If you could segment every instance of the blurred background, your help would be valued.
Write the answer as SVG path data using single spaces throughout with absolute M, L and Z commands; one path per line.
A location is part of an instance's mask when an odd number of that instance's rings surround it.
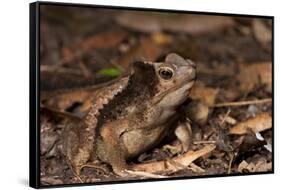
M 40 10 L 40 34 L 41 90 L 52 90 L 85 86 L 107 81 L 122 74 L 134 60 L 160 61 L 168 52 L 175 52 L 184 57 L 194 60 L 198 65 L 199 80 L 207 78 L 206 82 L 217 86 L 230 85 L 228 80 L 239 71 L 239 64 L 249 64 L 259 62 L 271 62 L 271 30 L 272 24 L 271 19 L 221 16 L 209 16 L 163 12 L 128 11 L 112 9 L 43 5 Z

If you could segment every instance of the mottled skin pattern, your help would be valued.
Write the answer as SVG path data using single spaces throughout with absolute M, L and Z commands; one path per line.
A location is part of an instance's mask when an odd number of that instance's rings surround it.
M 65 127 L 62 133 L 62 146 L 63 144 L 62 151 L 66 156 L 67 160 L 71 165 L 77 174 L 81 173 L 80 172 L 80 167 L 86 163 L 89 160 L 91 152 L 93 152 L 94 139 L 96 135 L 96 127 L 99 115 L 99 110 L 102 110 L 105 105 L 127 86 L 128 82 L 128 77 L 126 77 L 121 79 L 115 83 L 103 88 L 98 90 L 98 91 L 95 95 L 97 100 L 93 102 L 91 107 L 87 115 L 83 119 L 79 120 L 70 120 L 69 124 Z
M 125 170 L 129 168 L 126 161 L 152 148 L 161 142 L 162 139 L 168 135 L 177 123 L 179 118 L 178 109 L 180 106 L 188 97 L 190 90 L 194 83 L 196 72 L 194 63 L 179 56 L 172 53 L 167 56 L 165 62 L 161 63 L 138 62 L 134 63 L 132 74 L 111 85 L 104 89 L 93 103 L 90 110 L 86 116 L 76 123 L 66 126 L 63 132 L 63 150 L 69 163 L 78 175 L 81 167 L 88 162 L 98 160 L 110 164 L 115 173 L 122 176 L 126 174 Z M 189 126 L 185 128 L 185 124 L 180 124 L 176 134 L 181 142 L 187 144 L 184 146 L 187 150 L 190 139 L 190 130 Z

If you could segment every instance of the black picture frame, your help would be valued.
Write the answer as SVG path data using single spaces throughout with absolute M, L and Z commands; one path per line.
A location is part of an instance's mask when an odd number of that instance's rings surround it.
M 29 3 L 30 16 L 29 20 L 30 50 L 30 77 L 29 83 L 30 87 L 29 98 L 29 124 L 30 122 L 29 131 L 29 186 L 35 188 L 49 188 L 60 187 L 79 186 L 124 183 L 129 183 L 153 181 L 171 180 L 188 179 L 218 177 L 245 176 L 248 175 L 273 174 L 275 170 L 274 163 L 274 148 L 274 107 L 274 16 L 240 14 L 209 12 L 205 12 L 181 10 L 174 10 L 150 8 L 140 8 L 113 6 L 95 5 L 89 4 L 69 3 L 47 2 L 39 2 Z M 77 7 L 100 8 L 106 8 L 118 10 L 129 10 L 150 11 L 163 12 L 184 13 L 188 13 L 204 15 L 214 15 L 255 18 L 264 18 L 272 20 L 272 120 L 273 124 L 272 133 L 273 133 L 272 140 L 272 171 L 266 172 L 259 172 L 244 174 L 225 174 L 184 177 L 175 177 L 160 179 L 144 179 L 140 180 L 118 181 L 103 182 L 76 184 L 70 184 L 41 186 L 40 181 L 40 29 L 39 31 L 40 23 L 40 6 L 44 5 L 68 6 Z

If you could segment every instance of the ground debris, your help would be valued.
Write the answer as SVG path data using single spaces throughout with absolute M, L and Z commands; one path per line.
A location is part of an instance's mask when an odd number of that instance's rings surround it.
M 247 64 L 241 64 L 240 67 L 240 71 L 237 77 L 238 77 L 238 81 L 240 82 L 240 86 L 241 91 L 246 92 L 244 91 L 249 92 L 258 87 L 264 84 L 266 88 L 265 88 L 268 92 L 272 92 L 272 63 L 270 62 L 262 62 L 258 63 Z
M 215 149 L 217 147 L 214 145 L 207 145 L 202 148 L 202 149 L 195 151 L 189 151 L 186 153 L 180 156 L 174 158 L 169 161 L 162 161 L 147 163 L 135 165 L 133 166 L 134 170 L 138 170 L 147 172 L 151 173 L 166 172 L 175 172 L 179 170 L 181 170 L 188 166 L 195 160 L 209 153 Z
M 60 151 L 60 135 L 68 119 L 79 119 L 85 115 L 96 98 L 103 96 L 102 89 L 122 77 L 132 72 L 130 65 L 136 61 L 142 61 L 161 62 L 168 53 L 174 52 L 195 62 L 197 70 L 197 80 L 191 93 L 190 99 L 184 103 L 183 112 L 185 119 L 189 121 L 192 129 L 193 139 L 188 153 L 183 151 L 180 142 L 172 137 L 155 147 L 130 160 L 128 164 L 134 166 L 127 177 L 116 176 L 108 165 L 100 164 L 106 169 L 100 170 L 88 167 L 82 168 L 81 177 L 84 182 L 92 183 L 101 181 L 134 180 L 139 179 L 229 174 L 272 171 L 273 132 L 272 125 L 272 85 L 272 20 L 268 19 L 186 14 L 133 11 L 97 10 L 76 7 L 70 9 L 59 6 L 46 7 L 42 8 L 40 24 L 40 109 L 40 136 L 41 184 L 48 185 L 80 183 L 79 179 L 72 172 Z
M 261 132 L 265 130 L 270 129 L 272 126 L 272 118 L 271 114 L 267 113 L 262 113 L 254 117 L 249 119 L 243 122 L 241 122 L 236 125 L 230 129 L 229 133 L 232 134 L 240 135 L 248 133 L 256 133 Z

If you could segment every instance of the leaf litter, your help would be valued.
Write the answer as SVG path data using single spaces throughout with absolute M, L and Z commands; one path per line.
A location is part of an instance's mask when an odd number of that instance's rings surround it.
M 167 53 L 175 52 L 196 62 L 198 79 L 191 93 L 190 100 L 184 108 L 184 112 L 190 120 L 193 133 L 193 141 L 190 151 L 183 153 L 177 140 L 164 141 L 162 145 L 144 153 L 129 162 L 134 170 L 128 171 L 130 176 L 126 178 L 121 178 L 113 174 L 110 168 L 105 165 L 100 165 L 105 169 L 97 170 L 86 167 L 82 169 L 81 176 L 85 182 L 108 181 L 130 179 L 229 174 L 272 171 L 272 67 L 271 44 L 272 40 L 271 21 L 264 19 L 219 16 L 185 15 L 166 13 L 147 13 L 131 11 L 100 10 L 96 12 L 85 8 L 67 9 L 55 6 L 42 8 L 41 36 L 40 68 L 41 82 L 41 156 L 41 184 L 80 183 L 73 174 L 59 152 L 61 131 L 68 117 L 81 117 L 86 113 L 95 97 L 99 95 L 99 90 L 105 82 L 109 82 L 128 73 L 130 69 L 130 64 L 137 60 L 161 61 Z M 93 18 L 97 16 L 101 19 L 93 23 Z

